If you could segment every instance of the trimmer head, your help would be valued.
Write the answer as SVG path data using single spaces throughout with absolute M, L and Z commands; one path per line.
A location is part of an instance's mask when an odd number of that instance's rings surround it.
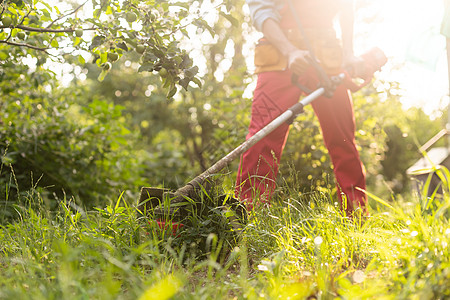
M 138 205 L 138 209 L 142 214 L 148 216 L 151 212 L 154 216 L 154 217 L 175 219 L 182 219 L 186 214 L 187 207 L 191 202 L 186 199 L 179 197 L 175 199 L 174 193 L 173 193 L 168 189 L 148 187 L 142 187 L 140 197 Z
M 138 209 L 143 213 L 147 211 L 149 211 L 155 207 L 160 203 L 163 196 L 164 192 L 169 191 L 166 189 L 158 188 L 146 187 L 141 188 L 141 192 L 138 205 Z
M 197 194 L 198 198 L 194 199 L 184 196 L 180 196 L 180 194 L 164 188 L 142 187 L 138 207 L 138 211 L 144 216 L 153 219 L 160 229 L 170 231 L 174 236 L 183 227 L 191 225 L 192 218 L 205 218 L 212 209 L 220 210 L 230 226 L 230 229 L 237 231 L 242 230 L 243 225 L 247 220 L 247 215 L 245 207 L 235 198 L 228 195 L 212 196 Z
M 173 206 L 171 210 L 168 204 L 169 202 L 170 190 L 161 188 L 142 187 L 138 205 L 138 210 L 144 217 L 149 218 L 148 222 L 155 222 L 155 224 L 161 231 L 165 231 L 173 236 L 177 236 L 179 230 L 185 226 L 181 221 L 183 217 L 179 211 L 174 211 Z

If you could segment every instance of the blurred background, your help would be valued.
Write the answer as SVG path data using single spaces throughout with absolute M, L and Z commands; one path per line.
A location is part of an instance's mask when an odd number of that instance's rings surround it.
M 255 83 L 253 60 L 254 44 L 260 36 L 252 27 L 244 0 L 224 1 L 185 1 L 184 18 L 178 20 L 185 31 L 174 31 L 169 34 L 189 56 L 198 68 L 198 84 L 190 83 L 187 91 L 180 88 L 168 99 L 164 76 L 156 71 L 141 71 L 142 55 L 134 50 L 124 51 L 105 76 L 104 71 L 91 61 L 96 57 L 88 51 L 70 50 L 74 56 L 61 55 L 50 50 L 46 56 L 1 44 L 1 97 L 0 147 L 2 159 L 0 199 L 5 206 L 16 198 L 15 194 L 25 194 L 37 188 L 45 201 L 51 204 L 53 200 L 73 197 L 79 205 L 91 206 L 114 200 L 123 190 L 128 201 L 135 202 L 141 186 L 177 188 L 183 185 L 244 141 L 247 131 L 252 93 Z M 360 54 L 374 46 L 381 48 L 389 58 L 388 64 L 377 74 L 372 84 L 353 95 L 357 127 L 357 141 L 368 175 L 368 190 L 380 196 L 395 199 L 411 192 L 410 180 L 405 170 L 422 156 L 418 148 L 444 128 L 447 121 L 448 83 L 445 38 L 440 32 L 444 11 L 444 1 L 356 0 L 355 51 Z M 295 121 L 285 150 L 279 176 L 280 194 L 287 188 L 294 187 L 301 193 L 335 191 L 331 164 L 322 141 L 318 123 L 311 109 L 307 108 L 305 113 Z M 181 8 L 169 5 L 165 15 L 156 3 L 153 23 L 155 29 L 164 16 L 172 16 L 176 22 Z M 233 192 L 237 160 L 225 172 L 221 179 L 224 192 Z M 87 3 L 78 13 L 78 18 L 90 18 L 93 10 Z M 149 24 L 138 21 L 132 24 L 124 25 L 138 32 Z M 78 2 L 56 2 L 61 10 L 76 6 Z M 86 31 L 82 39 L 89 42 L 96 34 Z

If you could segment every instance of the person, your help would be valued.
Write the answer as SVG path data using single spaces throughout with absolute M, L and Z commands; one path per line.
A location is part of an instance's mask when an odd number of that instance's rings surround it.
M 313 49 L 319 63 L 328 75 L 335 75 L 341 72 L 343 68 L 351 67 L 357 73 L 361 68 L 361 60 L 353 54 L 353 4 L 351 0 L 291 0 L 297 14 L 296 18 L 286 0 L 246 0 L 249 7 L 254 27 L 263 34 L 255 48 L 255 64 L 257 76 L 257 83 L 252 101 L 251 116 L 247 139 L 252 136 L 280 114 L 299 101 L 302 91 L 297 85 L 292 83 L 293 74 L 297 76 L 300 84 L 314 90 L 319 82 L 317 73 L 310 63 L 312 57 L 306 46 L 308 41 Z M 332 161 L 341 207 L 349 213 L 359 209 L 366 213 L 367 197 L 360 189 L 365 190 L 365 170 L 358 153 L 355 141 L 355 121 L 350 93 L 344 86 L 339 85 L 331 97 L 321 96 L 312 103 L 312 108 L 319 121 L 324 141 Z M 241 157 L 236 182 L 235 193 L 237 198 L 246 203 L 247 209 L 251 210 L 258 203 L 269 203 L 276 186 L 275 182 L 281 157 L 289 133 L 289 124 L 283 124 L 244 153 Z M 341 39 L 337 38 L 333 22 L 338 18 L 341 30 Z M 297 26 L 296 20 L 300 20 L 303 30 Z

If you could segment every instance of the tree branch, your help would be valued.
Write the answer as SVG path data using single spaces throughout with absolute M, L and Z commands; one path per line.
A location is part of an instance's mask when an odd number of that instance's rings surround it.
M 70 15 L 75 13 L 85 5 L 89 0 L 86 0 L 85 2 L 81 4 L 76 8 L 72 11 L 66 14 L 59 17 L 51 22 L 47 27 L 48 28 L 49 28 L 56 22 Z
M 56 33 L 60 33 L 73 32 L 76 30 L 74 29 L 69 28 L 61 29 L 57 29 L 43 28 L 31 27 L 23 25 L 18 25 L 13 27 L 14 28 L 16 28 L 28 31 L 35 32 L 39 32 Z M 91 30 L 95 30 L 98 28 L 90 27 L 92 28 L 84 29 L 83 28 L 84 31 Z M 0 29 L 5 28 L 10 28 L 12 27 L 2 26 L 4 25 L 0 26 Z
M 36 50 L 43 51 L 47 53 L 48 48 L 42 48 L 28 44 L 24 43 L 18 43 L 5 40 L 0 40 L 0 43 L 2 43 L 17 46 L 30 48 Z
M 33 10 L 29 10 L 28 12 L 22 19 L 18 25 L 18 26 L 22 25 L 25 20 L 30 14 L 32 11 Z

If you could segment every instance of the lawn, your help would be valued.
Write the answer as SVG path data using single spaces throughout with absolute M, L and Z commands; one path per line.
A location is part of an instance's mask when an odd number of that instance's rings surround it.
M 316 193 L 304 194 L 293 191 L 281 197 L 270 207 L 262 207 L 249 214 L 247 223 L 241 231 L 233 230 L 227 223 L 226 211 L 213 209 L 208 218 L 196 218 L 192 225 L 183 228 L 174 236 L 139 215 L 133 201 L 119 196 L 115 204 L 85 212 L 69 200 L 62 200 L 57 210 L 48 210 L 38 191 L 32 191 L 22 197 L 15 208 L 18 218 L 0 227 L 0 299 L 446 299 L 450 297 L 450 254 L 448 243 L 450 239 L 449 214 L 450 199 L 448 185 L 444 183 L 444 194 L 425 197 L 412 193 L 409 198 L 382 199 L 370 194 L 371 215 L 367 218 L 347 218 L 327 194 Z

